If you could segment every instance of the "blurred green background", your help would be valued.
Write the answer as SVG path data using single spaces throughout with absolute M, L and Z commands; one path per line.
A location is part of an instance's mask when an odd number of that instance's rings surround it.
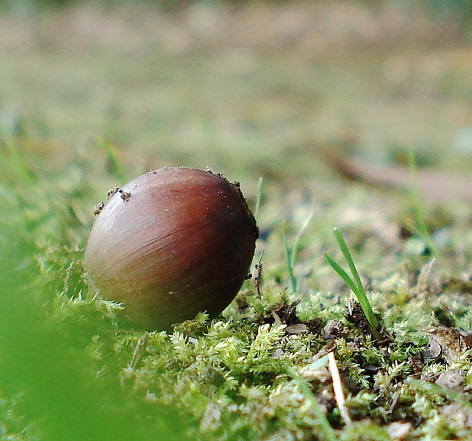
M 470 61 L 468 17 L 471 2 L 380 1 L 362 2 L 224 2 L 220 1 L 172 2 L 133 1 L 113 2 L 42 2 L 26 1 L 3 2 L 0 48 L 0 108 L 3 128 L 22 140 L 22 150 L 34 163 L 36 157 L 47 158 L 52 166 L 97 153 L 97 146 L 101 141 L 113 144 L 127 165 L 129 175 L 169 163 L 202 167 L 211 166 L 240 180 L 246 178 L 251 189 L 260 175 L 279 180 L 309 179 L 323 171 L 316 160 L 316 145 L 322 143 L 376 155 L 379 161 L 389 160 L 395 151 L 414 146 L 422 163 L 458 166 L 464 161 L 446 153 L 466 139 L 470 122 Z
M 445 13 L 453 11 L 459 17 L 467 17 L 471 12 L 471 6 L 469 0 L 447 0 L 443 1 L 435 0 L 415 0 L 411 3 L 418 5 L 423 5 L 431 9 L 432 13 L 439 14 Z M 147 3 L 162 8 L 177 10 L 196 2 L 195 0 L 177 0 L 173 1 L 169 0 L 88 0 L 89 3 L 108 5 L 117 5 Z M 5 0 L 5 5 L 11 10 L 25 10 L 46 7 L 55 7 L 62 6 L 73 3 L 84 3 L 84 1 L 77 0 Z M 196 0 L 198 2 L 212 5 L 216 5 L 220 4 L 232 6 L 266 4 L 282 4 L 290 2 L 290 0 L 237 0 L 233 1 L 223 0 Z M 367 0 L 360 2 L 374 7 L 382 3 L 382 0 Z M 406 2 L 399 0 L 395 0 L 391 3 L 401 4 Z M 300 3 L 300 0 L 293 0 L 291 1 Z

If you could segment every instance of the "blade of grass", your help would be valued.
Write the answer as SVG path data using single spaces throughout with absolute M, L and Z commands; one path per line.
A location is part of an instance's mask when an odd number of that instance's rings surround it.
M 339 229 L 336 226 L 333 230 L 333 233 L 340 249 L 345 259 L 348 264 L 350 271 L 358 288 L 363 291 L 363 285 L 353 260 L 351 254 L 345 241 Z
M 335 271 L 349 287 L 354 293 L 358 298 L 359 296 L 359 292 L 358 288 L 351 278 L 347 273 L 329 254 L 325 253 L 324 252 L 324 256 L 327 261 L 330 265 Z
M 410 195 L 412 205 L 416 222 L 416 227 L 410 229 L 413 233 L 418 235 L 427 245 L 434 256 L 438 255 L 427 224 L 424 213 L 420 195 L 418 188 L 418 178 L 416 158 L 412 148 L 408 148 L 408 164 L 411 176 Z
M 291 259 L 291 264 L 292 268 L 295 267 L 296 261 L 298 255 L 298 251 L 300 239 L 302 235 L 305 231 L 309 225 L 310 222 L 313 216 L 314 210 L 314 205 L 312 205 L 312 207 L 308 216 L 305 220 L 296 236 L 293 247 L 292 246 Z
M 438 397 L 444 397 L 453 402 L 461 405 L 465 407 L 470 410 L 472 410 L 472 403 L 465 398 L 463 394 L 459 393 L 453 389 L 444 388 L 436 384 L 427 381 L 410 378 L 406 380 L 406 384 L 412 389 L 416 392 L 421 392 L 428 395 Z
M 316 416 L 320 424 L 321 428 L 321 439 L 324 439 L 328 441 L 336 441 L 337 439 L 336 433 L 330 424 L 318 401 L 307 382 L 291 368 L 287 365 L 287 372 L 289 376 L 293 379 L 305 397 L 310 402 L 312 409 Z
M 120 164 L 116 150 L 112 144 L 107 142 L 104 138 L 100 137 L 96 141 L 98 146 L 105 154 L 107 159 L 111 174 L 117 179 L 120 185 L 126 183 L 127 179 L 123 169 Z
M 260 177 L 259 179 L 257 191 L 257 195 L 255 207 L 254 212 L 254 217 L 257 221 L 259 218 L 260 209 L 262 200 L 263 192 L 263 177 Z
M 297 234 L 295 238 L 293 246 L 291 250 L 290 249 L 287 242 L 285 227 L 285 223 L 283 224 L 283 228 L 282 232 L 283 236 L 283 243 L 286 261 L 287 266 L 289 275 L 289 283 L 290 289 L 292 293 L 298 293 L 301 285 L 302 275 L 299 276 L 299 282 L 295 277 L 293 269 L 295 267 L 298 254 L 298 250 L 301 236 L 304 232 L 308 226 L 313 216 L 314 210 L 313 206 L 308 216 L 305 220 Z
M 259 180 L 258 184 L 256 200 L 255 207 L 253 214 L 256 221 L 256 224 L 259 218 L 260 209 L 262 201 L 263 193 L 263 177 L 260 177 Z M 251 283 L 251 277 L 249 277 L 245 284 L 246 289 L 250 289 Z M 250 267 L 251 268 L 252 268 L 254 260 L 254 256 Z M 258 293 L 260 289 L 260 285 L 256 285 L 258 290 Z M 260 258 L 261 259 L 262 257 L 262 253 Z M 259 261 L 259 266 L 260 264 L 260 259 Z M 256 270 L 257 272 L 257 267 Z
M 361 280 L 358 272 L 346 243 L 339 229 L 333 228 L 333 233 L 340 248 L 343 255 L 347 262 L 352 276 L 357 287 L 357 297 L 360 304 L 373 331 L 377 333 L 378 326 L 378 322 L 374 314 Z
M 33 177 L 30 170 L 26 165 L 18 150 L 18 148 L 12 136 L 8 132 L 3 131 L 2 136 L 6 145 L 11 160 L 10 162 L 11 168 L 15 174 L 18 179 L 25 185 L 29 185 L 33 184 Z
M 288 245 L 287 241 L 285 225 L 285 221 L 282 226 L 282 235 L 284 251 L 287 268 L 288 273 L 289 277 L 289 287 L 291 292 L 294 293 L 296 292 L 296 284 L 297 286 L 296 280 L 294 276 L 292 264 L 291 252 Z

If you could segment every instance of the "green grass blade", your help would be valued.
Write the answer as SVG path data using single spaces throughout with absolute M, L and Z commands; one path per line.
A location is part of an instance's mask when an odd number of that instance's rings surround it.
M 286 263 L 289 275 L 289 286 L 292 293 L 298 293 L 301 285 L 302 276 L 300 274 L 298 282 L 295 276 L 293 270 L 296 264 L 300 239 L 302 235 L 308 226 L 313 216 L 314 208 L 312 207 L 311 211 L 298 232 L 295 238 L 293 246 L 291 250 L 290 249 L 287 242 L 285 227 L 285 223 L 284 222 L 282 231 L 283 239 L 284 253 L 285 255 Z
M 438 256 L 438 254 L 431 236 L 431 234 L 426 221 L 418 188 L 418 178 L 416 158 L 412 149 L 408 148 L 408 164 L 412 180 L 410 191 L 410 196 L 416 222 L 416 228 L 412 229 L 413 233 L 418 235 L 427 245 L 434 256 Z
M 347 273 L 329 254 L 325 253 L 324 252 L 324 256 L 327 261 L 330 265 L 335 271 L 356 295 L 359 299 L 359 295 L 358 288 L 352 279 Z
M 33 177 L 31 172 L 25 163 L 18 150 L 18 148 L 13 138 L 9 133 L 2 133 L 11 161 L 10 162 L 11 169 L 22 184 L 29 185 L 33 184 Z
M 284 251 L 287 268 L 288 273 L 289 277 L 289 287 L 291 292 L 294 293 L 296 292 L 297 283 L 293 272 L 291 253 L 289 248 L 288 246 L 285 227 L 285 223 L 283 223 L 282 228 L 282 234 Z
M 263 177 L 260 177 L 258 183 L 256 200 L 253 215 L 257 225 L 257 223 L 259 219 L 260 210 L 262 202 L 263 192 Z M 251 282 L 251 278 L 253 277 L 250 277 L 246 280 L 245 285 L 246 289 L 250 290 Z M 254 259 L 254 256 L 253 258 L 250 267 L 251 268 L 252 268 Z M 261 259 L 262 257 L 262 253 L 260 258 Z
M 363 285 L 349 250 L 345 241 L 339 229 L 335 227 L 333 230 L 333 233 L 340 249 L 345 259 L 348 264 L 351 274 L 358 288 L 363 291 Z
M 307 218 L 306 218 L 295 239 L 291 254 L 291 264 L 292 268 L 294 268 L 296 263 L 296 260 L 298 255 L 298 251 L 300 240 L 303 234 L 309 225 L 313 217 L 314 211 L 314 206 L 312 206 L 311 210 Z
M 259 218 L 260 209 L 262 201 L 263 191 L 263 177 L 260 177 L 259 179 L 257 191 L 257 195 L 255 207 L 254 212 L 254 217 L 257 221 Z
M 453 389 L 445 388 L 433 383 L 428 382 L 423 380 L 407 378 L 406 383 L 412 389 L 416 392 L 421 392 L 428 395 L 435 397 L 444 397 L 452 402 L 456 403 L 460 403 L 460 405 L 464 406 L 470 410 L 472 410 L 472 403 L 461 393 L 459 393 Z
M 107 159 L 111 174 L 117 179 L 120 185 L 125 184 L 127 181 L 126 175 L 123 169 L 120 164 L 116 150 L 112 144 L 108 142 L 101 137 L 97 139 L 97 144 L 100 149 L 105 153 Z
M 321 439 L 324 439 L 328 441 L 337 441 L 337 437 L 335 432 L 322 409 L 322 408 L 307 382 L 299 375 L 287 366 L 287 372 L 290 377 L 294 380 L 299 388 L 302 392 L 305 397 L 309 401 L 314 412 L 320 424 L 321 428 Z
M 348 264 L 352 276 L 349 276 L 345 270 L 333 259 L 325 253 L 325 258 L 332 267 L 351 289 L 356 296 L 367 320 L 373 334 L 376 338 L 380 337 L 378 330 L 379 325 L 371 306 L 358 272 L 346 243 L 339 229 L 334 228 L 333 233 L 341 251 Z

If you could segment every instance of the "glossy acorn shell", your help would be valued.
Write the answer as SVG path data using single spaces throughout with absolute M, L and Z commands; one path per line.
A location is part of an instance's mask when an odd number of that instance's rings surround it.
M 129 182 L 112 196 L 98 215 L 91 231 L 85 253 L 85 266 L 90 281 L 104 298 L 124 303 L 126 319 L 148 329 L 169 329 L 171 325 L 194 317 L 199 312 L 207 311 L 211 316 L 215 316 L 228 306 L 240 289 L 247 275 L 254 252 L 258 231 L 255 221 L 237 185 L 212 172 L 185 168 L 168 167 L 146 173 Z

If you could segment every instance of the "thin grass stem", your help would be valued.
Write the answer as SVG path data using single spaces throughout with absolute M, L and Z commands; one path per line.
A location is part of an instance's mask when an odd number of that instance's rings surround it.
M 97 145 L 106 155 L 110 170 L 112 174 L 118 181 L 120 185 L 124 184 L 127 180 L 126 176 L 118 158 L 117 152 L 113 145 L 108 142 L 101 137 L 97 139 Z
M 296 279 L 293 272 L 291 252 L 288 245 L 287 240 L 286 234 L 285 221 L 282 226 L 282 235 L 284 251 L 287 268 L 289 279 L 289 287 L 291 292 L 294 293 L 296 292 L 297 284 Z
M 260 176 L 257 189 L 257 194 L 255 207 L 254 212 L 254 217 L 258 222 L 259 217 L 262 200 L 263 194 L 263 185 L 264 181 L 262 176 L 261 178 Z
M 305 380 L 292 369 L 287 365 L 287 372 L 289 376 L 293 379 L 302 392 L 304 396 L 308 399 L 311 405 L 312 409 L 316 416 L 320 424 L 321 431 L 320 438 L 329 441 L 337 441 L 337 437 L 335 431 L 330 424 L 317 399 L 313 393 L 310 387 Z
M 298 282 L 293 270 L 296 264 L 298 255 L 300 240 L 303 234 L 307 228 L 313 216 L 314 210 L 313 206 L 308 216 L 303 223 L 295 238 L 294 243 L 292 249 L 289 248 L 287 241 L 285 226 L 284 222 L 282 231 L 283 237 L 283 243 L 286 262 L 287 267 L 289 275 L 289 283 L 290 289 L 292 293 L 298 293 L 301 286 L 302 276 L 300 274 Z
M 438 255 L 436 248 L 432 239 L 430 231 L 427 225 L 418 187 L 418 178 L 416 157 L 411 147 L 408 150 L 408 164 L 411 176 L 410 196 L 416 222 L 416 227 L 411 231 L 418 235 L 426 244 L 429 248 L 432 254 L 436 256 Z
M 33 182 L 33 177 L 30 170 L 29 170 L 19 152 L 17 145 L 14 140 L 12 136 L 4 130 L 2 134 L 11 159 L 11 167 L 16 176 L 23 184 L 27 185 L 31 185 Z
M 292 268 L 294 268 L 296 264 L 296 260 L 298 256 L 298 251 L 301 237 L 309 225 L 313 217 L 314 211 L 314 205 L 312 205 L 312 207 L 308 216 L 305 220 L 296 236 L 292 249 L 291 256 L 291 264 Z

